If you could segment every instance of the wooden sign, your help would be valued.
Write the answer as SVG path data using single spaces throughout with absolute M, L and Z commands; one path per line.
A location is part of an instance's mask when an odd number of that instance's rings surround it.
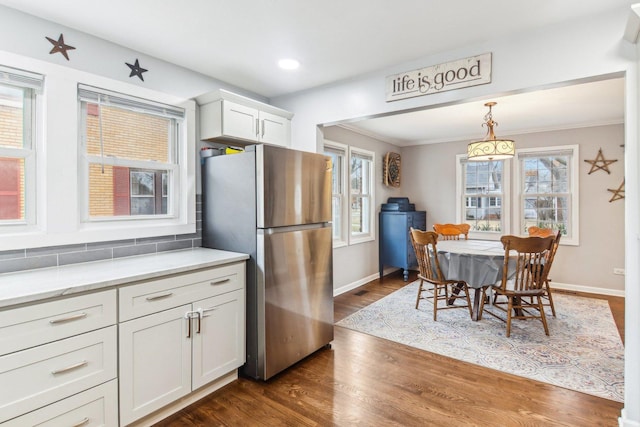
M 389 76 L 386 79 L 386 102 L 393 101 L 467 87 L 491 83 L 491 53 L 484 54 L 437 65 Z

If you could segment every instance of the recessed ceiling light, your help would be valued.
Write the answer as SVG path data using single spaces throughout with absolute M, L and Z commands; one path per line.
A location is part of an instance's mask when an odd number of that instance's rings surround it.
M 297 60 L 293 59 L 282 59 L 278 61 L 278 63 L 279 67 L 286 70 L 294 70 L 298 68 L 300 64 Z

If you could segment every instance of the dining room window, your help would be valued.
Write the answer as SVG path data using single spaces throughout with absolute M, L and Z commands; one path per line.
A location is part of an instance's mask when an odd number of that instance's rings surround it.
M 180 196 L 176 191 L 181 168 L 185 167 L 178 157 L 178 147 L 181 142 L 179 129 L 183 122 L 184 111 L 180 108 L 81 85 L 78 91 L 80 106 L 82 143 L 86 177 L 86 194 L 84 202 L 84 221 L 104 220 L 126 218 L 140 220 L 147 218 L 176 216 Z
M 350 187 L 350 230 L 349 243 L 358 243 L 375 239 L 374 230 L 374 210 L 373 206 L 374 200 L 374 152 L 353 147 L 349 147 Z
M 579 158 L 578 145 L 566 146 L 517 150 L 516 176 L 518 180 L 518 203 L 515 211 L 519 227 L 517 234 L 526 234 L 528 228 L 532 226 L 561 230 L 564 244 L 578 244 L 578 193 L 578 176 L 579 168 L 577 163 Z
M 471 225 L 470 235 L 480 238 L 492 238 L 501 235 L 508 227 L 509 206 L 508 201 L 509 175 L 504 160 L 488 161 L 469 161 L 463 156 L 458 156 L 458 214 L 461 222 Z
M 41 75 L 0 65 L 0 225 L 9 227 L 35 225 L 36 219 L 36 139 L 37 113 L 45 77 Z
M 331 157 L 333 165 L 332 178 L 332 200 L 333 246 L 337 247 L 375 240 L 374 226 L 375 216 L 374 218 L 375 184 L 374 165 L 375 153 L 370 151 L 326 140 L 324 146 L 324 154 Z

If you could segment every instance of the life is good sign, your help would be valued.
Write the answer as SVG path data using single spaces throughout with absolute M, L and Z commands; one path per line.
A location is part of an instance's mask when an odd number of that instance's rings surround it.
M 461 88 L 491 83 L 491 53 L 484 54 L 437 65 L 389 76 L 386 79 L 386 102 L 393 101 L 436 93 Z

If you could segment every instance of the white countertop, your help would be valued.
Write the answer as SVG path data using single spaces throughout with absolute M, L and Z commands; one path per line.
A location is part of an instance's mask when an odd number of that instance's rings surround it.
M 245 260 L 249 258 L 247 254 L 204 248 L 191 249 L 78 264 L 49 268 L 30 270 L 20 272 L 0 274 L 0 308 L 25 303 L 87 291 L 115 286 L 134 281 L 150 279 L 170 274 L 179 273 L 201 268 L 206 268 Z

